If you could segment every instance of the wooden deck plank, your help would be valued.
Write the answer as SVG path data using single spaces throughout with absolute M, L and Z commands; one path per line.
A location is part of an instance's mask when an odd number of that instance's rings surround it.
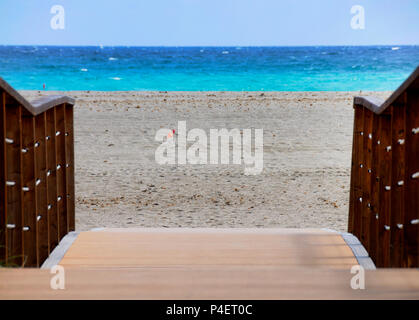
M 65 269 L 65 290 L 54 290 L 50 288 L 51 275 L 48 270 L 24 269 L 20 270 L 0 269 L 0 299 L 160 299 L 164 300 L 213 299 L 366 299 L 419 299 L 419 270 L 379 270 L 366 272 L 365 290 L 353 290 L 350 285 L 352 274 L 347 270 L 334 270 L 322 268 L 287 268 L 262 266 L 244 267 L 231 266 L 215 267 L 190 266 L 187 267 L 120 269 Z
M 65 290 L 53 290 L 50 286 L 51 278 L 55 275 L 44 269 L 0 269 L 0 299 L 419 299 L 419 270 L 366 270 L 366 290 L 353 290 L 350 285 L 353 275 L 349 270 L 358 263 L 352 251 L 340 234 L 321 230 L 259 229 L 107 229 L 100 231 L 81 232 L 59 264 L 65 268 Z
M 197 231 L 183 232 L 157 230 L 153 232 L 81 232 L 60 263 L 65 267 L 86 267 L 105 268 L 110 266 L 129 267 L 191 265 L 256 265 L 319 266 L 341 268 L 347 268 L 357 264 L 357 260 L 343 239 L 340 234 L 327 232 L 321 233 L 293 233 L 263 232 L 259 233 L 251 231 L 232 232 L 208 231 L 198 229 Z

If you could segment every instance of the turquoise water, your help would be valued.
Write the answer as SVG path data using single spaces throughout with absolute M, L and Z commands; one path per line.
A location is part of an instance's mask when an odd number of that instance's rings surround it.
M 41 90 L 44 83 L 47 90 L 89 90 L 112 91 L 126 90 L 193 91 L 350 91 L 364 90 L 379 91 L 396 89 L 401 83 L 419 64 L 419 46 L 333 47 L 102 47 L 54 47 L 32 46 L 0 46 L 0 75 L 17 89 L 32 90 Z

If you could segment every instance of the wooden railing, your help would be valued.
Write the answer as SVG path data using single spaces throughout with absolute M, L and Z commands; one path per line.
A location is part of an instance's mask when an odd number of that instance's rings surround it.
M 0 179 L 0 264 L 9 266 L 39 267 L 66 234 L 75 229 L 74 168 L 73 109 L 74 101 L 70 98 L 58 96 L 48 97 L 29 103 L 0 78 Z
M 371 98 L 355 98 L 354 104 L 355 114 L 354 126 L 349 218 L 349 231 L 359 238 L 375 263 L 377 267 L 419 267 L 419 89 L 418 80 L 419 68 L 402 87 L 400 87 L 385 103 Z

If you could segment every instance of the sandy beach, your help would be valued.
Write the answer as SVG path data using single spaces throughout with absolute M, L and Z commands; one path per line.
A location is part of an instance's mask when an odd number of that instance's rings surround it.
M 30 100 L 46 94 L 66 94 L 76 99 L 75 114 L 76 206 L 76 230 L 87 230 L 100 227 L 258 227 L 327 228 L 346 232 L 347 223 L 353 120 L 352 98 L 360 92 L 113 92 L 51 92 L 25 91 L 21 93 Z M 187 129 L 200 128 L 206 130 L 224 128 L 231 129 L 260 128 L 264 130 L 264 170 L 260 175 L 246 176 L 242 165 L 158 165 L 155 160 L 155 150 L 160 144 L 154 137 L 159 128 L 177 128 L 178 121 L 186 121 Z M 373 94 L 384 99 L 390 92 L 381 92 Z

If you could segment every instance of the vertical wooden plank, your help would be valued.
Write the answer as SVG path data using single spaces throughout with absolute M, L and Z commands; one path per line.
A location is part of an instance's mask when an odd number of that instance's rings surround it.
M 73 105 L 65 105 L 65 122 L 66 138 L 65 136 L 66 144 L 66 171 L 67 193 L 67 203 L 68 225 L 68 231 L 75 231 L 75 185 L 74 176 L 75 172 L 74 153 L 74 134 Z
M 34 117 L 25 110 L 22 111 L 22 137 L 21 164 L 22 172 L 21 176 L 22 192 L 22 222 L 23 238 L 23 250 L 25 262 L 25 266 L 30 267 L 34 267 L 38 266 L 38 258 L 36 232 L 36 206 L 35 183 L 35 132 Z
M 39 266 L 45 261 L 49 254 L 48 223 L 47 175 L 46 150 L 46 114 L 43 113 L 35 117 L 35 140 L 38 145 L 35 149 L 35 168 L 36 188 L 35 186 L 36 194 L 36 212 L 37 234 L 37 242 L 39 258 Z
M 380 116 L 379 120 L 380 144 L 378 149 L 379 165 L 379 178 L 380 182 L 379 197 L 380 206 L 379 211 L 379 235 L 380 251 L 377 262 L 377 267 L 389 267 L 390 263 L 390 236 L 391 214 L 391 176 L 392 160 L 391 143 L 391 116 L 386 114 Z
M 402 267 L 403 256 L 404 220 L 404 191 L 406 183 L 405 182 L 405 144 L 406 140 L 405 129 L 405 117 L 406 111 L 405 104 L 400 105 L 391 106 L 392 118 L 392 173 L 391 224 L 390 267 Z
M 46 144 L 47 173 L 47 204 L 49 239 L 49 244 L 50 252 L 58 245 L 58 224 L 57 201 L 57 189 L 56 166 L 56 146 L 55 107 L 46 111 L 46 129 L 47 133 Z
M 6 122 L 5 127 L 7 141 L 6 146 L 6 157 L 7 169 L 6 176 L 7 208 L 6 217 L 7 237 L 6 241 L 7 245 L 6 249 L 7 253 L 6 262 L 7 265 L 17 265 L 21 266 L 23 264 L 22 227 L 21 202 L 21 144 L 21 130 L 22 126 L 21 119 L 21 108 L 12 97 L 6 94 L 5 102 L 6 106 Z
M 371 198 L 371 190 L 372 186 L 371 177 L 372 160 L 373 122 L 373 112 L 366 109 L 364 110 L 363 147 L 363 153 L 362 151 L 363 158 L 360 170 L 361 170 L 362 174 L 361 178 L 362 190 L 362 198 L 361 229 L 361 235 L 360 240 L 368 252 L 369 251 L 370 233 L 370 221 L 372 209 Z
M 5 118 L 6 114 L 5 109 L 5 93 L 2 91 L 0 91 L 0 153 L 1 151 L 0 160 L 0 223 L 0 264 L 4 264 L 6 261 L 6 235 L 7 231 L 6 226 L 6 212 L 7 208 L 6 203 L 7 203 L 6 198 L 6 161 L 5 136 L 5 123 L 6 119 Z
M 406 136 L 406 177 L 405 200 L 405 210 L 404 233 L 405 237 L 404 242 L 406 250 L 405 253 L 405 265 L 408 267 L 419 267 L 419 224 L 417 224 L 419 217 L 419 163 L 418 159 L 419 151 L 419 92 L 411 90 L 407 92 Z
M 362 169 L 361 167 L 363 159 L 362 152 L 363 154 L 363 139 L 364 131 L 363 133 L 364 121 L 364 108 L 361 106 L 355 106 L 355 115 L 354 146 L 353 167 L 352 177 L 353 181 L 352 185 L 353 191 L 353 209 L 352 228 L 350 228 L 352 232 L 356 237 L 360 238 L 361 233 L 361 229 L 362 201 Z
M 373 113 L 372 141 L 372 153 L 371 168 L 368 172 L 371 177 L 371 211 L 369 227 L 369 245 L 368 243 L 369 250 L 369 254 L 374 263 L 377 263 L 379 252 L 379 233 L 378 235 L 379 225 L 378 214 L 380 209 L 380 205 L 379 192 L 380 188 L 379 175 L 379 161 L 378 157 L 379 149 L 380 145 L 378 143 L 380 134 L 379 129 L 379 116 Z
M 356 153 L 357 147 L 356 142 L 357 142 L 356 138 L 357 132 L 357 109 L 354 105 L 354 121 L 353 128 L 352 151 L 351 169 L 350 188 L 349 208 L 348 223 L 348 231 L 349 233 L 353 233 L 354 216 L 355 206 L 355 195 L 354 188 L 356 177 L 355 165 L 357 161 L 356 160 L 357 155 Z
M 65 165 L 66 161 L 65 148 L 65 108 L 64 104 L 59 106 L 55 107 L 56 111 L 56 161 L 57 183 L 57 201 L 58 223 L 58 227 L 59 241 L 67 234 L 68 230 L 67 216 L 66 195 L 66 186 Z

